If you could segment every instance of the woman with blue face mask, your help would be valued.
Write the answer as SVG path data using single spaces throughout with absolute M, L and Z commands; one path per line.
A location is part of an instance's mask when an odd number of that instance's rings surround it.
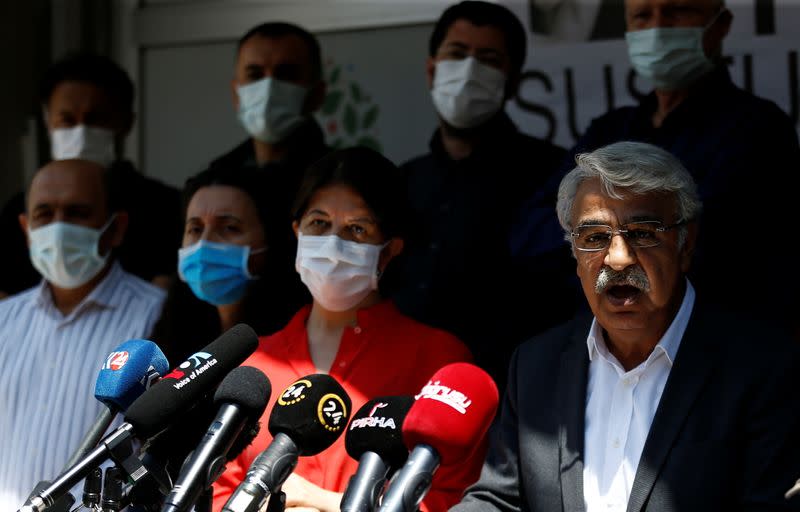
M 274 254 L 286 254 L 285 244 L 291 243 L 290 232 L 278 225 L 277 220 L 287 216 L 273 210 L 262 196 L 266 188 L 263 173 L 254 169 L 232 169 L 219 167 L 207 170 L 187 180 L 184 190 L 184 225 L 178 257 L 177 275 L 171 286 L 163 314 L 155 328 L 153 339 L 161 345 L 170 362 L 175 365 L 237 323 L 243 322 L 253 327 L 259 335 L 271 334 L 283 327 L 297 308 L 309 299 L 290 262 L 275 261 Z
M 294 267 L 314 300 L 299 310 L 283 330 L 260 339 L 259 348 L 244 364 L 262 369 L 269 376 L 274 390 L 282 390 L 306 374 L 328 373 L 342 385 L 352 400 L 352 411 L 346 411 L 347 419 L 370 399 L 379 396 L 417 394 L 439 368 L 453 362 L 473 360 L 466 346 L 452 335 L 420 323 L 402 314 L 380 291 L 390 283 L 392 261 L 401 253 L 407 213 L 405 206 L 405 186 L 396 166 L 378 153 L 362 147 L 334 151 L 311 166 L 305 174 L 295 202 L 293 227 L 298 239 Z M 286 509 L 338 510 L 345 486 L 359 464 L 347 455 L 344 434 L 331 447 L 316 456 L 302 457 L 282 488 L 286 495 Z M 458 468 L 442 468 L 435 476 L 432 488 L 423 503 L 423 510 L 443 510 L 458 501 L 464 488 L 478 477 L 483 454 L 481 441 L 476 439 L 475 455 Z M 231 464 L 214 486 L 214 510 L 221 509 L 257 455 L 267 447 L 272 439 L 268 429 L 262 429 L 255 440 Z M 261 421 L 265 424 L 280 393 L 275 392 Z

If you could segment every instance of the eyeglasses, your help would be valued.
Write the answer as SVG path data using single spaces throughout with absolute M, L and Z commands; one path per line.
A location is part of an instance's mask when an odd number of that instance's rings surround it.
M 607 225 L 588 224 L 580 226 L 570 233 L 575 247 L 580 251 L 595 252 L 608 248 L 614 235 L 618 234 L 624 237 L 627 244 L 635 248 L 645 248 L 658 246 L 662 241 L 663 233 L 680 226 L 684 225 L 687 221 L 682 221 L 669 225 L 665 225 L 659 221 L 642 221 L 628 223 L 615 230 Z

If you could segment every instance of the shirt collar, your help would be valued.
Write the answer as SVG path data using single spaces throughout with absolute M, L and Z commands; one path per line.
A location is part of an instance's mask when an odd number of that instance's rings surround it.
M 666 355 L 669 366 L 673 364 L 692 311 L 695 301 L 695 290 L 687 278 L 684 296 L 680 307 L 667 330 L 657 344 L 647 361 L 651 361 L 660 352 Z M 613 357 L 606 346 L 600 325 L 595 317 L 592 321 L 587 339 L 587 348 L 590 361 L 598 354 L 606 359 Z
M 122 298 L 116 292 L 118 284 L 125 274 L 118 261 L 112 261 L 110 271 L 75 308 L 68 316 L 73 316 L 90 305 L 96 305 L 101 307 L 112 308 L 120 307 Z M 51 291 L 46 280 L 42 279 L 35 294 L 31 297 L 35 306 L 42 308 L 55 308 Z

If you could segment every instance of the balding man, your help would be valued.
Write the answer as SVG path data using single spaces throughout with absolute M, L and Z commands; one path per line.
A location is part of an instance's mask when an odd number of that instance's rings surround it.
M 754 315 L 794 331 L 798 330 L 798 277 L 787 271 L 778 278 L 754 272 L 756 261 L 750 257 L 760 251 L 745 250 L 744 244 L 757 239 L 771 243 L 769 266 L 773 268 L 793 268 L 793 254 L 785 248 L 784 224 L 793 218 L 800 157 L 796 127 L 790 117 L 772 102 L 758 97 L 732 84 L 721 50 L 734 16 L 721 0 L 625 0 L 629 60 L 636 73 L 655 87 L 638 105 L 615 109 L 594 120 L 567 158 L 562 175 L 574 166 L 574 155 L 619 141 L 630 140 L 653 143 L 678 157 L 697 183 L 705 207 L 700 221 L 702 228 L 690 273 L 694 285 L 712 299 L 743 314 Z M 557 184 L 555 179 L 545 193 L 528 202 L 515 234 L 515 252 L 526 259 L 563 244 L 553 209 Z M 731 255 L 733 247 L 742 251 Z
M 114 347 L 129 339 L 146 337 L 159 314 L 164 297 L 163 290 L 124 271 L 114 257 L 114 251 L 123 241 L 128 222 L 127 212 L 119 209 L 113 176 L 100 164 L 79 160 L 63 160 L 50 163 L 36 173 L 29 188 L 25 213 L 20 216 L 20 224 L 27 237 L 31 262 L 43 278 L 39 285 L 0 301 L 0 467 L 0 510 L 16 510 L 39 481 L 52 479 L 58 474 L 100 411 L 100 403 L 93 397 L 94 383 L 105 358 Z

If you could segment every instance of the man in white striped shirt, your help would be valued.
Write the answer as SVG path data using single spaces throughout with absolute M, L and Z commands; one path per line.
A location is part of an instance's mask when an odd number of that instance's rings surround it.
M 17 510 L 38 482 L 56 477 L 100 411 L 100 403 L 93 397 L 95 379 L 107 354 L 126 339 L 147 337 L 160 313 L 164 297 L 162 290 L 124 271 L 114 259 L 113 249 L 122 243 L 127 225 L 127 213 L 118 209 L 114 183 L 106 169 L 92 162 L 76 160 L 54 161 L 40 169 L 32 180 L 27 197 L 26 213 L 20 216 L 20 224 L 27 237 L 32 263 L 44 278 L 39 285 L 0 302 L 0 510 Z

